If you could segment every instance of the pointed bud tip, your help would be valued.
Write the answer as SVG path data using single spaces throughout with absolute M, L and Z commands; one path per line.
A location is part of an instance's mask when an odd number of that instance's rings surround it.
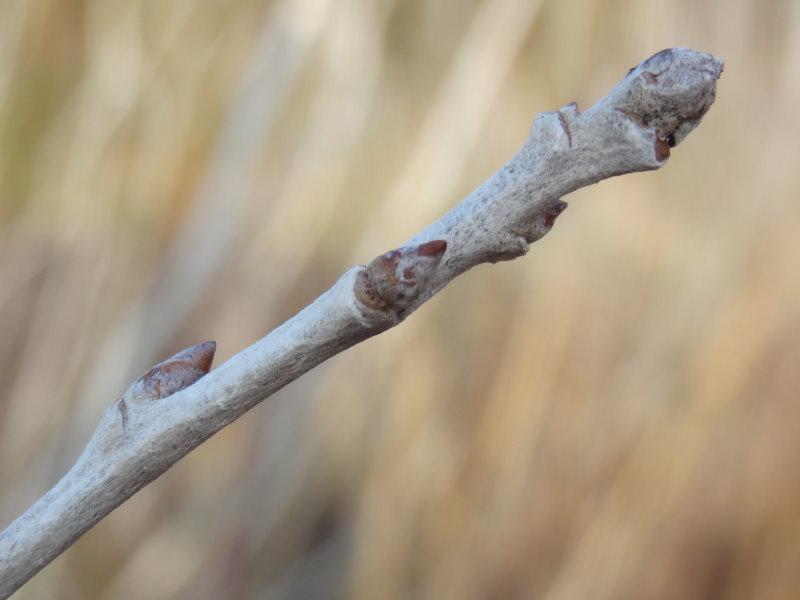
M 181 351 L 161 363 L 162 364 L 179 361 L 187 362 L 205 373 L 209 372 L 215 354 L 216 346 L 216 341 L 207 341 L 192 346 Z
M 216 342 L 212 340 L 198 344 L 188 350 L 193 351 L 193 358 L 188 359 L 193 362 L 201 370 L 206 373 L 209 372 L 215 355 L 216 347 Z
M 417 248 L 417 254 L 420 256 L 427 256 L 434 257 L 443 255 L 447 247 L 447 242 L 444 240 L 435 240 L 421 244 Z
M 567 208 L 568 204 L 561 200 L 555 200 L 547 209 L 545 213 L 545 222 L 548 227 L 552 227 L 557 217 Z

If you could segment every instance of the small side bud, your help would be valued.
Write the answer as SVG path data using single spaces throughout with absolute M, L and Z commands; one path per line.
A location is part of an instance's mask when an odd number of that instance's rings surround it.
M 130 386 L 124 395 L 123 400 L 133 401 L 162 399 L 190 386 L 209 372 L 216 349 L 216 344 L 213 340 L 189 347 L 166 360 L 156 365 Z
M 554 225 L 555 221 L 560 214 L 567 208 L 568 204 L 560 199 L 557 199 L 549 205 L 545 212 L 544 218 L 546 227 L 550 228 Z
M 568 204 L 560 199 L 556 199 L 551 201 L 537 211 L 523 227 L 511 229 L 512 239 L 519 241 L 521 239 L 525 243 L 508 246 L 491 258 L 489 262 L 496 262 L 504 260 L 511 260 L 526 253 L 529 245 L 540 239 L 551 230 L 560 214 L 567 208 Z
M 378 257 L 368 264 L 357 280 L 355 291 L 357 298 L 366 305 L 375 309 L 401 311 L 411 305 L 431 279 L 446 252 L 447 244 L 445 240 L 434 240 L 415 246 L 405 247 L 390 251 Z

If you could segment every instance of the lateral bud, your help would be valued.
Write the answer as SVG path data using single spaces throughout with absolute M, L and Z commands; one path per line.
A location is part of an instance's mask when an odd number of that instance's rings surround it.
M 447 248 L 447 243 L 443 240 L 434 240 L 415 246 L 402 247 L 388 252 L 376 258 L 360 273 L 355 286 L 356 297 L 368 307 L 382 311 L 393 310 L 400 312 L 409 307 L 425 288 L 437 269 Z
M 142 400 L 155 400 L 167 397 L 193 384 L 209 372 L 215 354 L 216 344 L 213 340 L 189 347 L 153 367 L 129 387 L 123 396 L 123 400 L 133 401 Z

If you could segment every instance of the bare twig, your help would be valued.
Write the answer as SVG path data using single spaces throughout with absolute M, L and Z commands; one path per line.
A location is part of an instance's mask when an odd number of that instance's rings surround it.
M 538 115 L 525 145 L 512 160 L 453 209 L 400 248 L 347 271 L 328 291 L 290 320 L 204 377 L 214 353 L 210 343 L 194 347 L 153 368 L 108 409 L 79 460 L 59 483 L 0 535 L 0 597 L 6 598 L 104 516 L 210 436 L 267 397 L 333 355 L 397 324 L 461 273 L 480 263 L 513 259 L 526 253 L 529 245 L 547 233 L 566 206 L 560 197 L 574 190 L 612 176 L 662 167 L 674 147 L 698 124 L 713 102 L 723 62 L 712 56 L 687 49 L 671 49 L 660 52 L 631 70 L 609 95 L 582 114 L 574 103 L 555 111 Z

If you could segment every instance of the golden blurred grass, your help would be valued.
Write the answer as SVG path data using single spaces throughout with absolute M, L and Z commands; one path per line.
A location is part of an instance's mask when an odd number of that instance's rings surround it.
M 275 326 L 323 291 L 345 268 L 397 245 L 445 210 L 508 159 L 523 141 L 534 114 L 576 100 L 583 108 L 603 96 L 631 65 L 664 47 L 684 45 L 726 58 L 716 106 L 660 172 L 628 176 L 575 193 L 557 226 L 524 260 L 475 270 L 455 282 L 402 326 L 330 360 L 222 432 L 106 519 L 18 593 L 19 598 L 745 598 L 796 598 L 800 587 L 800 319 L 798 122 L 794 113 L 800 99 L 800 4 L 791 1 L 473 0 L 295 0 L 207 2 L 5 0 L 0 9 L 0 520 L 5 524 L 50 486 L 75 458 L 105 405 L 145 368 L 186 345 L 214 338 L 222 361 Z

